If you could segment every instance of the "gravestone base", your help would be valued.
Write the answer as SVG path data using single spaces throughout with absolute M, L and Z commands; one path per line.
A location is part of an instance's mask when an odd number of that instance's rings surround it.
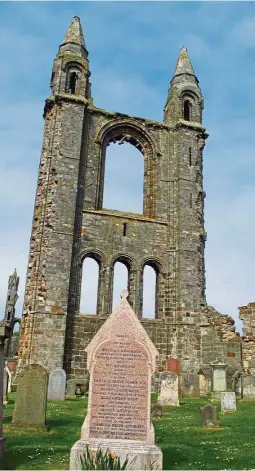
M 49 426 L 45 424 L 46 425 L 34 425 L 19 423 L 10 423 L 9 425 L 14 428 L 16 429 L 16 428 L 32 430 L 47 431 L 47 433 L 50 429 Z
M 76 399 L 76 395 L 65 395 L 65 399 Z
M 163 454 L 159 447 L 155 445 L 142 444 L 133 442 L 134 443 L 123 441 L 124 442 L 98 441 L 94 440 L 88 443 L 86 440 L 79 440 L 72 447 L 70 455 L 70 470 L 82 470 L 81 461 L 82 457 L 86 452 L 87 443 L 94 452 L 100 447 L 104 451 L 108 449 L 112 452 L 116 454 L 120 459 L 122 465 L 128 456 L 128 464 L 126 469 L 131 470 L 162 469 L 163 461 Z

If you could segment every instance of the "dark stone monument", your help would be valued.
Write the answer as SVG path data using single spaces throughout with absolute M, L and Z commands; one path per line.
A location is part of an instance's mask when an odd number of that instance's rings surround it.
M 202 407 L 201 408 L 201 413 L 202 423 L 204 427 L 211 428 L 219 427 L 219 419 L 217 406 L 214 406 L 209 404 Z
M 17 381 L 17 389 L 15 407 L 12 423 L 16 426 L 29 426 L 44 427 L 45 424 L 47 396 L 48 378 L 48 374 L 45 368 L 37 364 L 30 364 L 32 365 L 25 366 L 19 373 Z
M 66 375 L 65 371 L 61 368 L 56 368 L 50 373 L 49 377 L 48 392 L 48 400 L 64 400 L 65 398 L 66 379 Z

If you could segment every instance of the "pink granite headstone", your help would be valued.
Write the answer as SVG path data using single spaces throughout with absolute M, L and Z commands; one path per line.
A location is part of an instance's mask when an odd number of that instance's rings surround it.
M 150 417 L 151 385 L 151 375 L 155 370 L 155 362 L 158 352 L 127 301 L 128 292 L 124 291 L 121 295 L 121 303 L 109 317 L 87 347 L 87 366 L 90 373 L 88 412 L 82 428 L 81 439 L 71 448 L 70 469 L 81 469 L 81 458 L 86 448 L 87 442 L 94 450 L 100 446 L 104 449 L 108 448 L 124 461 L 127 455 L 131 460 L 135 459 L 129 469 L 144 469 L 153 462 L 162 467 L 162 452 L 154 443 L 154 430 Z

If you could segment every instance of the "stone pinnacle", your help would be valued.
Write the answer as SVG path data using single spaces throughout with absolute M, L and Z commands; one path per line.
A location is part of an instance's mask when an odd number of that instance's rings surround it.
M 188 52 L 186 47 L 182 47 L 180 51 L 180 54 L 177 62 L 176 67 L 174 74 L 174 77 L 178 75 L 185 74 L 187 74 L 195 76 L 194 70 L 189 57 Z
M 69 42 L 81 45 L 85 48 L 85 43 L 82 28 L 80 21 L 80 17 L 74 16 L 72 21 L 70 25 L 64 40 L 64 44 Z

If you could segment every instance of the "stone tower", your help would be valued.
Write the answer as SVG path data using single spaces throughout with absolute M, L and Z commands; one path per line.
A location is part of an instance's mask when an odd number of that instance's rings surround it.
M 39 363 L 49 369 L 64 366 L 69 377 L 84 378 L 86 365 L 85 348 L 111 311 L 112 301 L 114 264 L 118 261 L 124 262 L 128 269 L 129 301 L 160 353 L 158 368 L 164 369 L 167 357 L 185 359 L 197 369 L 201 361 L 201 334 L 199 328 L 201 306 L 205 305 L 204 232 L 203 149 L 207 135 L 202 124 L 203 97 L 186 48 L 181 49 L 165 105 L 163 122 L 133 117 L 117 112 L 111 112 L 95 107 L 91 99 L 89 61 L 79 18 L 75 16 L 54 61 L 51 82 L 52 95 L 46 100 L 44 113 L 45 125 L 33 221 L 23 314 L 19 357 L 20 364 Z M 102 208 L 106 148 L 112 142 L 125 141 L 137 147 L 144 156 L 144 184 L 143 215 Z M 93 257 L 99 264 L 97 315 L 79 313 L 82 265 L 86 257 Z M 143 269 L 148 264 L 156 271 L 156 319 L 142 319 Z

